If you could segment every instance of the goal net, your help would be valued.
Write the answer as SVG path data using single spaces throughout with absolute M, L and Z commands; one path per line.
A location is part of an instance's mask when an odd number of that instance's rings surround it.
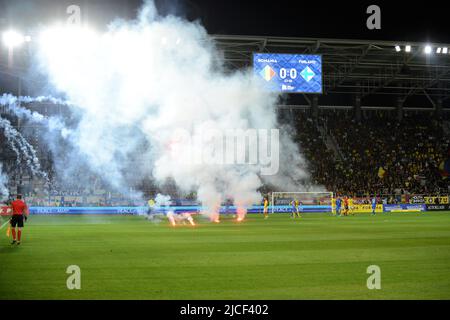
M 273 192 L 271 198 L 271 213 L 279 213 L 292 212 L 292 201 L 299 207 L 299 212 L 333 212 L 333 192 Z

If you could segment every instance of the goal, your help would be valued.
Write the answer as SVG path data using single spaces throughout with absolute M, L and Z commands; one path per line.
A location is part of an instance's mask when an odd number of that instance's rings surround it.
M 333 192 L 272 192 L 271 211 L 273 213 L 280 213 L 291 212 L 292 208 L 292 201 L 296 201 L 299 205 L 300 211 L 305 212 L 333 212 Z

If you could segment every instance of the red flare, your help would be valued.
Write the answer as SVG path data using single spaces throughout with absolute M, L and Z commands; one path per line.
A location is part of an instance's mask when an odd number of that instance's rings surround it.
M 243 221 L 246 215 L 247 211 L 247 209 L 242 207 L 238 207 L 237 210 L 237 222 L 239 222 Z

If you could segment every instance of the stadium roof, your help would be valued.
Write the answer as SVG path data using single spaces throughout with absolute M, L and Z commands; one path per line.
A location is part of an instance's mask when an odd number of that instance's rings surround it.
M 450 49 L 450 44 L 361 40 L 302 38 L 215 35 L 214 38 L 230 66 L 239 67 L 251 65 L 253 52 L 321 54 L 323 59 L 324 95 L 342 94 L 347 95 L 359 95 L 363 99 L 378 95 L 390 95 L 405 100 L 411 97 L 421 96 L 425 98 L 421 100 L 424 107 L 434 107 L 441 98 L 443 106 L 449 107 L 448 100 L 450 96 L 450 53 L 443 54 L 444 48 Z M 428 55 L 424 51 L 426 46 L 430 46 L 432 50 Z M 406 45 L 411 47 L 411 52 L 405 52 Z M 441 53 L 436 53 L 439 47 Z
M 227 64 L 234 69 L 251 66 L 253 52 L 322 54 L 323 70 L 324 94 L 318 97 L 319 106 L 336 107 L 352 106 L 355 97 L 359 95 L 365 108 L 394 108 L 398 106 L 430 110 L 440 107 L 444 110 L 450 110 L 450 52 L 443 53 L 444 49 L 450 50 L 450 44 L 440 43 L 399 42 L 387 41 L 281 37 L 247 36 L 213 35 L 218 47 L 222 51 Z M 26 67 L 28 58 L 27 50 L 16 58 L 14 68 L 9 68 L 6 63 L 6 50 L 2 49 L 0 53 L 0 89 L 17 93 L 18 79 L 23 79 L 22 87 L 33 86 L 33 81 Z M 293 97 L 286 100 L 286 104 L 299 106 L 311 104 L 311 95 L 292 95 Z M 428 54 L 424 53 L 425 46 L 430 46 L 432 51 Z M 411 47 L 411 52 L 405 52 L 406 45 Z

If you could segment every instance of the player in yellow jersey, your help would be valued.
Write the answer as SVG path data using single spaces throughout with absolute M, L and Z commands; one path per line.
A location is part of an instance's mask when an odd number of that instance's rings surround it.
M 264 197 L 264 210 L 263 208 L 264 219 L 267 219 L 269 217 L 268 214 L 268 210 L 269 202 L 267 197 Z
M 336 205 L 336 199 L 334 196 L 331 200 L 332 212 L 333 215 L 336 215 L 337 214 Z
M 149 199 L 147 203 L 148 204 L 147 215 L 147 220 L 151 220 L 155 217 L 153 215 L 155 212 L 155 201 L 153 199 Z
M 350 197 L 348 201 L 349 207 L 349 214 L 352 215 L 354 214 L 353 205 L 354 202 L 353 197 Z
M 298 201 L 300 200 L 295 200 L 296 211 L 297 217 L 301 218 L 301 213 L 300 208 L 301 202 Z

